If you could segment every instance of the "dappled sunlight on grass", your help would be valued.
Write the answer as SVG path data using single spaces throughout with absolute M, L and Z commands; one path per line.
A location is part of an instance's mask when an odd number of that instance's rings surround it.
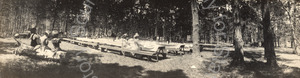
M 105 53 L 87 48 L 85 50 L 80 46 L 75 45 L 62 42 L 62 49 L 67 52 L 67 57 L 70 63 L 65 65 L 60 64 L 59 62 L 51 61 L 44 59 L 39 58 L 32 56 L 22 56 L 11 54 L 12 52 L 6 50 L 5 54 L 0 54 L 1 59 L 0 64 L 0 73 L 2 78 L 80 78 L 84 75 L 90 74 L 93 71 L 92 75 L 98 76 L 98 78 L 154 78 L 152 77 L 163 78 L 169 77 L 176 78 L 188 78 L 187 74 L 183 70 L 175 68 L 163 71 L 159 71 L 156 66 L 151 66 L 155 63 L 135 59 L 128 57 L 118 55 L 109 53 Z M 76 60 L 77 59 L 88 59 L 83 62 L 89 62 L 91 65 L 91 70 L 87 72 L 80 72 L 80 65 L 83 63 Z M 7 47 L 12 49 L 15 48 L 14 43 L 6 43 L 10 45 L 1 46 L 0 48 Z M 148 70 L 152 67 L 158 70 Z M 23 42 L 27 42 L 29 40 L 22 40 Z M 86 65 L 81 68 L 88 68 Z M 162 64 L 164 63 L 159 63 Z
M 224 67 L 223 71 L 219 72 L 222 73 L 224 78 L 242 78 L 240 77 L 246 78 L 250 78 L 248 77 L 255 78 L 295 78 L 300 77 L 299 72 L 300 74 L 300 68 L 290 67 L 285 65 L 281 65 L 277 68 L 272 68 L 266 65 L 265 63 L 261 62 L 247 62 L 243 65 L 241 66 L 228 66 Z
M 271 68 L 265 65 L 264 48 L 260 47 L 244 47 L 244 56 L 246 63 L 243 65 L 238 66 L 230 65 L 232 53 L 234 52 L 233 48 L 228 48 L 230 54 L 227 58 L 225 52 L 219 56 L 215 55 L 212 49 L 207 49 L 199 53 L 201 55 L 192 54 L 178 55 L 168 56 L 168 58 L 157 62 L 151 62 L 141 58 L 136 58 L 129 56 L 125 56 L 101 51 L 64 42 L 61 43 L 61 47 L 63 51 L 67 52 L 68 64 L 60 64 L 59 62 L 51 61 L 44 59 L 37 58 L 33 56 L 20 56 L 12 54 L 13 49 L 16 47 L 14 42 L 11 39 L 11 42 L 6 42 L 0 45 L 0 66 L 1 64 L 0 71 L 1 77 L 6 78 L 77 78 L 89 74 L 93 71 L 92 75 L 98 76 L 98 78 L 203 78 L 207 77 L 209 78 L 213 77 L 230 78 L 254 78 L 264 78 L 268 77 L 281 78 L 293 78 L 300 77 L 297 73 L 300 73 L 299 64 L 300 60 L 300 56 L 288 53 L 283 52 L 279 49 L 276 49 L 277 60 L 280 68 Z M 80 72 L 80 64 L 84 62 L 77 61 L 77 59 L 84 59 L 91 64 L 91 70 L 87 72 Z M 214 63 L 221 66 L 220 72 L 216 73 L 212 73 L 209 69 L 212 65 Z M 29 41 L 23 38 L 22 42 L 27 42 Z M 49 45 L 50 49 L 54 46 Z M 86 65 L 82 68 L 88 68 Z

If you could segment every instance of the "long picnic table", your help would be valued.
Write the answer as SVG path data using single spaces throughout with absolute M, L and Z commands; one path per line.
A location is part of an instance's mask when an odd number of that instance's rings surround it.
M 139 50 L 130 50 L 117 45 L 108 44 L 106 43 L 94 42 L 91 40 L 80 40 L 75 38 L 69 39 L 71 38 L 63 38 L 63 41 L 65 41 L 78 45 L 84 46 L 84 47 L 88 46 L 95 49 L 99 49 L 102 51 L 100 52 L 116 51 L 120 52 L 120 55 L 125 55 L 125 53 L 130 53 L 134 56 L 136 55 L 140 55 L 148 57 L 148 60 L 151 57 L 155 57 L 157 61 L 158 59 L 158 57 L 161 57 L 166 58 L 166 54 L 168 53 L 177 54 L 175 55 L 179 54 L 182 55 L 186 53 L 192 53 L 192 47 L 186 47 L 186 45 L 184 44 L 180 44 L 180 46 L 168 45 L 168 44 L 157 47 L 157 51 Z M 217 46 L 221 46 L 232 47 L 232 45 L 224 44 L 199 44 L 200 49 L 200 53 L 205 47 L 208 51 L 209 50 L 216 47 Z M 162 55 L 160 56 L 158 55 Z
M 166 46 L 160 46 L 156 48 L 158 48 L 157 51 L 153 51 L 139 50 L 131 50 L 124 48 L 123 48 L 120 46 L 114 45 L 103 43 L 87 41 L 72 39 L 67 38 L 63 38 L 62 41 L 64 41 L 69 42 L 74 44 L 79 45 L 86 47 L 86 46 L 90 46 L 95 49 L 99 49 L 100 47 L 102 53 L 103 52 L 107 52 L 107 50 L 119 51 L 121 55 L 125 55 L 125 53 L 130 53 L 134 56 L 140 55 L 145 56 L 149 59 L 147 60 L 154 60 L 158 61 L 160 57 L 165 58 L 167 58 L 166 55 L 165 51 L 164 53 L 165 47 Z M 156 59 L 153 59 L 154 58 Z
M 182 55 L 186 53 L 192 53 L 193 51 L 192 52 L 192 47 L 191 46 L 189 47 L 185 46 L 187 45 L 182 44 L 179 46 L 174 46 L 176 47 L 172 46 L 170 47 L 166 46 L 167 52 L 170 53 L 178 55 L 176 54 L 178 54 Z M 201 53 L 204 49 L 205 47 L 205 50 L 212 50 L 217 47 L 218 48 L 217 46 L 219 46 L 219 48 L 224 47 L 234 47 L 230 44 L 199 44 L 200 50 Z

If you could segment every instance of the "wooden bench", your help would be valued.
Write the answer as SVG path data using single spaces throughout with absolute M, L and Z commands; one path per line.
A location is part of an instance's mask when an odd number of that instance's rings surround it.
M 205 48 L 214 48 L 218 45 L 216 44 L 201 44 L 199 45 L 200 47 L 200 51 L 201 53 L 204 49 Z M 222 47 L 232 47 L 232 45 L 225 45 L 219 44 L 221 48 Z
M 62 38 L 62 41 L 70 42 L 72 39 L 66 38 Z
M 175 54 L 175 55 L 180 54 L 181 55 L 185 54 L 184 51 L 184 45 L 180 45 L 180 47 L 168 47 L 166 48 L 168 53 Z
M 190 53 L 190 51 L 185 51 L 185 45 L 180 45 L 180 47 L 178 47 L 166 48 L 168 52 L 169 53 L 177 55 L 177 54 L 182 55 L 183 55 L 187 52 Z
M 94 42 L 90 42 L 81 40 L 77 40 L 73 38 L 74 39 L 67 38 L 63 38 L 62 40 L 67 42 L 81 46 L 87 47 L 86 46 L 90 47 L 94 49 L 98 49 L 99 47 L 99 45 L 106 45 L 108 44 L 102 43 L 100 43 L 96 42 L 98 43 Z
M 108 44 L 104 43 L 100 43 L 90 42 L 81 40 L 77 40 L 65 38 L 62 40 L 75 44 L 82 46 L 89 46 L 95 49 L 96 49 L 100 48 L 101 52 L 107 52 L 108 50 L 113 51 L 119 51 L 121 55 L 125 55 L 125 51 L 127 53 L 132 53 L 132 55 L 140 55 L 147 56 L 149 61 L 150 59 L 151 61 L 152 57 L 156 58 L 154 60 L 158 61 L 159 59 L 159 57 L 166 58 L 166 53 L 164 52 L 165 48 L 166 47 L 158 47 L 158 50 L 156 51 L 152 51 L 136 50 L 130 50 L 122 48 L 121 46 Z
M 117 47 L 106 45 L 99 45 L 99 49 L 100 47 L 102 52 L 107 52 L 107 50 L 112 50 L 121 51 L 123 49 L 121 47 Z
M 86 46 L 88 46 L 94 49 L 98 49 L 99 48 L 98 43 L 90 42 L 79 42 L 79 45 Z
M 159 57 L 162 57 L 162 59 L 166 59 L 167 57 L 166 58 L 166 53 L 164 52 L 165 48 L 166 47 L 158 47 L 158 50 L 156 51 L 152 51 L 138 50 L 129 50 L 123 49 L 123 52 L 128 52 L 133 53 L 134 56 L 137 57 L 137 55 L 141 55 L 146 56 L 149 61 L 151 60 L 155 61 L 159 61 Z
M 69 41 L 73 44 L 80 45 L 78 44 L 82 41 L 74 40 Z
M 70 42 L 74 44 L 78 44 L 76 45 L 87 47 L 87 46 L 93 48 L 94 49 L 98 49 L 99 47 L 98 48 L 98 43 L 91 42 L 80 40 L 71 40 L 70 38 Z
M 137 55 L 140 55 L 145 56 L 149 59 L 147 60 L 151 60 L 158 61 L 160 56 L 161 57 L 164 59 L 167 58 L 166 55 L 165 51 L 164 53 L 165 47 L 158 47 L 158 50 L 156 51 L 152 51 L 136 50 L 131 50 L 123 48 L 119 46 L 105 45 L 99 45 L 99 48 L 100 46 L 102 52 L 107 52 L 108 50 L 119 51 L 120 51 L 121 56 L 122 55 L 125 55 L 125 53 L 130 53 L 134 56 L 137 57 Z M 154 57 L 156 59 L 151 59 Z

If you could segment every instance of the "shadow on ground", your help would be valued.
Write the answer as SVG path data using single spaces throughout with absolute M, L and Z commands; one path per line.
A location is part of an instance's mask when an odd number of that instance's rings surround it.
M 299 78 L 300 76 L 300 68 L 287 66 L 285 65 L 279 65 L 279 67 L 273 68 L 275 67 L 270 67 L 263 62 L 259 61 L 261 60 L 256 60 L 263 58 L 263 54 L 259 52 L 247 51 L 244 52 L 244 57 L 252 59 L 249 61 L 247 61 L 243 64 L 236 66 L 238 65 L 232 65 L 229 62 L 233 60 L 229 58 L 222 59 L 222 57 L 213 57 L 223 61 L 227 62 L 230 64 L 222 64 L 218 62 L 213 62 L 211 59 L 213 58 L 205 58 L 209 61 L 203 61 L 203 63 L 207 69 L 200 69 L 203 71 L 208 71 L 204 73 L 209 73 L 211 74 L 210 70 L 208 70 L 209 66 L 210 68 L 212 64 L 220 65 L 221 67 L 220 71 L 219 69 L 219 73 L 221 76 L 221 78 Z M 294 61 L 292 60 L 278 57 L 279 55 L 276 57 L 277 61 Z M 232 51 L 230 55 L 231 57 L 232 55 Z M 216 67 L 215 71 L 218 71 Z M 224 54 L 221 55 L 224 56 Z
M 44 64 L 42 65 L 38 63 L 40 61 L 34 61 L 26 59 L 22 59 L 24 60 L 13 61 L 9 63 L 3 64 L 1 64 L 1 68 L 0 66 L 1 71 L 0 73 L 2 78 L 81 78 L 85 75 L 91 74 L 89 78 L 93 76 L 98 76 L 98 78 L 188 78 L 183 72 L 182 70 L 177 70 L 165 72 L 155 71 L 145 71 L 143 67 L 141 66 L 135 66 L 131 67 L 125 66 L 119 66 L 121 65 L 115 63 L 113 64 L 103 64 L 95 63 L 91 64 L 90 69 L 90 70 L 87 69 L 90 67 L 86 64 L 80 67 L 80 64 L 74 66 L 66 65 L 61 65 L 53 63 L 54 64 Z M 80 68 L 88 71 L 86 72 L 81 71 Z
M 251 62 L 247 62 L 242 66 L 225 66 L 221 72 L 219 73 L 222 73 L 223 78 L 241 78 L 239 77 L 248 78 L 299 78 L 300 76 L 300 68 L 285 66 L 287 65 L 281 65 L 277 68 L 273 68 L 266 65 L 265 63 L 257 61 L 256 62 L 252 61 Z
M 182 70 L 174 70 L 166 72 L 145 70 L 144 67 L 140 66 L 135 66 L 131 67 L 127 66 L 122 66 L 117 63 L 107 64 L 105 64 L 101 63 L 101 57 L 104 57 L 103 56 L 96 54 L 90 54 L 82 53 L 77 55 L 75 54 L 81 51 L 75 50 L 64 50 L 68 53 L 67 54 L 70 59 L 70 64 L 64 65 L 59 64 L 59 63 L 47 60 L 43 60 L 29 56 L 25 56 L 30 58 L 22 59 L 7 59 L 8 63 L 1 63 L 0 61 L 0 78 L 83 78 L 84 75 L 90 75 L 90 76 L 86 78 L 90 78 L 93 76 L 98 76 L 98 78 L 188 78 L 185 73 L 184 74 Z M 16 47 L 14 43 L 2 43 L 1 41 L 0 46 L 0 54 L 14 55 L 10 53 L 5 51 L 4 50 L 8 48 L 12 48 Z M 86 61 L 78 62 L 75 57 L 85 58 L 88 60 Z M 90 66 L 86 63 L 87 64 L 82 64 L 87 61 L 90 65 Z M 86 71 L 82 71 L 79 69 L 88 70 Z
M 11 43 L 1 42 L 0 40 L 0 54 L 8 54 L 10 53 L 5 50 L 10 49 L 11 49 L 18 46 L 17 45 L 16 43 Z

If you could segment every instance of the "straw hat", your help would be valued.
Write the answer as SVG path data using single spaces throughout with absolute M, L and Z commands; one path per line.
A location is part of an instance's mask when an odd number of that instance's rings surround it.
M 59 32 L 55 30 L 53 31 L 52 32 L 53 35 L 57 35 Z

